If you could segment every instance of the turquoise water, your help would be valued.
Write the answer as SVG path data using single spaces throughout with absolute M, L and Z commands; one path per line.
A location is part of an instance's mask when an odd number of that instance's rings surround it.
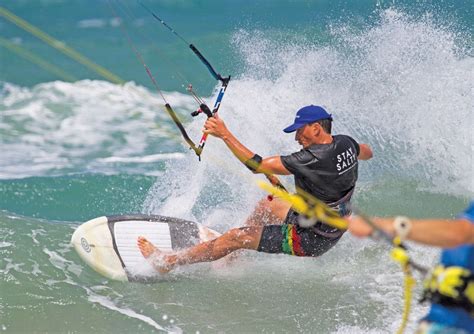
M 254 183 L 261 177 L 252 175 L 235 160 L 220 141 L 209 139 L 201 163 L 187 148 L 162 107 L 163 103 L 127 42 L 122 26 L 150 68 L 169 103 L 177 110 L 192 138 L 198 141 L 204 118 L 192 119 L 188 113 L 198 107 L 185 88 L 190 82 L 204 99 L 212 104 L 217 84 L 184 43 L 172 35 L 134 1 L 102 1 L 20 0 L 2 1 L 0 5 L 124 79 L 125 85 L 112 84 L 0 16 L 0 37 L 21 48 L 16 52 L 0 43 L 0 330 L 12 333 L 35 332 L 119 333 L 140 332 L 230 333 L 251 332 L 350 333 L 394 333 L 399 325 L 402 306 L 402 276 L 398 267 L 389 260 L 386 246 L 345 236 L 337 247 L 318 260 L 247 253 L 232 266 L 206 264 L 186 267 L 155 284 L 127 284 L 109 281 L 87 268 L 68 243 L 72 233 L 81 222 L 106 214 L 154 213 L 198 221 L 221 232 L 241 224 L 259 198 L 265 195 Z M 264 156 L 289 153 L 299 149 L 292 136 L 281 133 L 299 107 L 311 103 L 324 105 L 335 116 L 334 133 L 346 133 L 374 147 L 375 159 L 361 163 L 359 188 L 354 203 L 366 213 L 381 215 L 405 214 L 416 217 L 451 217 L 464 208 L 474 193 L 473 156 L 472 10 L 469 1 L 425 1 L 414 4 L 404 1 L 143 1 L 188 40 L 196 45 L 222 75 L 233 75 L 219 112 L 231 130 L 249 147 Z M 27 53 L 59 67 L 76 80 L 65 80 L 35 62 L 24 58 Z M 436 261 L 437 250 L 415 246 L 412 256 L 427 266 Z M 412 332 L 427 307 L 415 306 L 409 328 Z M 281 178 L 291 188 L 291 178 Z

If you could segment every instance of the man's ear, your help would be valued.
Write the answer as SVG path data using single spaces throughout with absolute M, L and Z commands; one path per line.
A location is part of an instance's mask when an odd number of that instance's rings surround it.
M 322 129 L 319 123 L 313 123 L 312 126 L 313 132 L 315 136 L 319 136 Z

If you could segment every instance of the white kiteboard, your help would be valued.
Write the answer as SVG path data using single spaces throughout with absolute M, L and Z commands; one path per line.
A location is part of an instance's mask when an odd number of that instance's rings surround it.
M 154 215 L 140 215 L 103 216 L 93 219 L 79 226 L 72 235 L 71 242 L 80 257 L 93 269 L 104 276 L 114 280 L 125 281 L 140 281 L 147 278 L 134 273 L 134 269 L 142 263 L 144 259 L 137 246 L 137 238 L 142 235 L 162 250 L 167 251 L 180 249 L 192 246 L 198 243 L 214 239 L 221 234 L 200 224 L 176 218 Z

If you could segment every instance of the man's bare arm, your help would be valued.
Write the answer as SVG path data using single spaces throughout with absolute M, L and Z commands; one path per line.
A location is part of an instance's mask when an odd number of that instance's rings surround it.
M 474 244 L 474 225 L 465 219 L 446 220 L 444 219 L 415 219 L 410 221 L 412 225 L 405 239 L 414 241 L 419 243 L 446 248 L 454 247 L 465 244 Z M 353 234 L 359 237 L 363 237 L 371 235 L 373 231 L 360 217 L 354 215 L 349 221 L 349 231 Z M 394 218 L 373 218 L 374 223 L 385 231 L 392 235 L 395 235 Z

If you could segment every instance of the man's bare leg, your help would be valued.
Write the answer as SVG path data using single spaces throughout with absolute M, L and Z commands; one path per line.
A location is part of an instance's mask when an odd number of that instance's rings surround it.
M 266 197 L 257 203 L 257 205 L 252 213 L 247 219 L 244 225 L 249 226 L 279 225 L 283 223 L 290 208 L 291 208 L 291 204 L 285 202 L 278 198 L 274 198 L 271 202 Z
M 142 255 L 149 260 L 156 270 L 162 273 L 168 272 L 177 266 L 202 262 L 210 262 L 221 258 L 239 249 L 250 249 L 257 250 L 263 229 L 260 225 L 253 227 L 247 227 L 232 229 L 215 239 L 177 252 L 169 253 L 162 252 L 146 239 L 142 237 L 138 238 L 137 243 Z
M 256 206 L 254 210 L 248 218 L 244 224 L 244 226 L 253 227 L 262 227 L 266 225 L 281 225 L 284 221 L 288 212 L 291 207 L 289 203 L 285 202 L 278 198 L 274 198 L 270 202 L 266 197 L 259 201 Z M 225 258 L 226 263 L 229 264 L 236 260 L 240 256 L 242 252 L 237 251 Z

